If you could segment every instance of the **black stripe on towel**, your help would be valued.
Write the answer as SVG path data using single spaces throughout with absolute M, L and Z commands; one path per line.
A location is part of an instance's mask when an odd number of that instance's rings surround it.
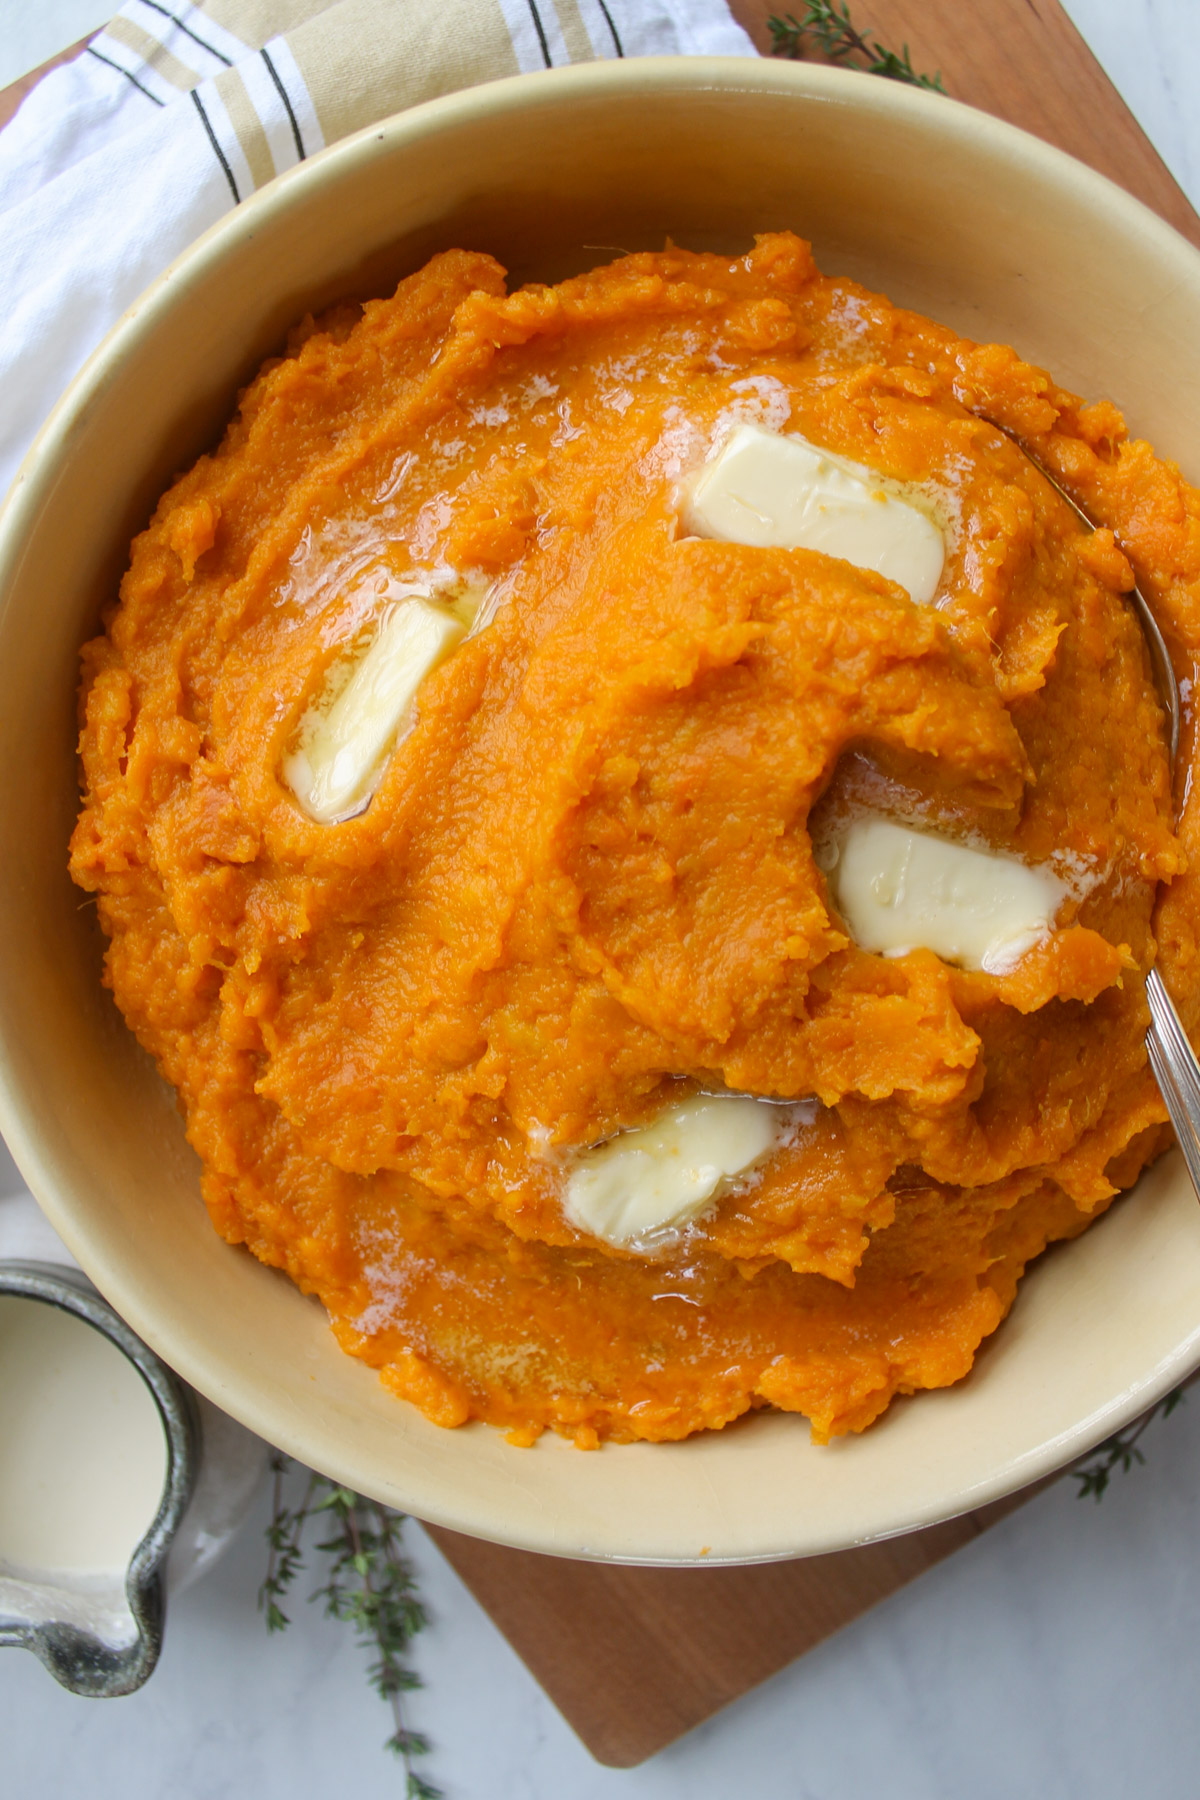
M 613 41 L 617 57 L 623 59 L 625 55 L 620 37 L 611 14 L 605 0 L 598 0 L 598 4 L 606 22 Z
M 260 52 L 261 57 L 282 101 L 289 120 L 299 161 L 306 160 L 306 154 L 298 122 L 288 93 L 265 46 Z
M 129 70 L 102 54 L 90 44 L 87 48 L 87 53 L 91 55 L 97 60 L 121 74 L 141 93 L 148 99 L 161 108 L 166 103 L 143 85 Z
M 536 1 L 537 0 L 527 0 L 528 7 L 535 27 L 543 58 L 545 67 L 549 68 L 553 66 L 547 39 Z
M 231 59 L 218 50 L 195 32 L 176 15 L 157 0 L 141 0 L 141 3 L 169 20 L 181 32 L 227 67 L 233 67 Z
M 221 148 L 197 89 L 193 88 L 190 92 L 190 96 L 200 117 L 214 153 L 227 179 L 235 204 L 240 203 L 240 196 L 232 170 Z

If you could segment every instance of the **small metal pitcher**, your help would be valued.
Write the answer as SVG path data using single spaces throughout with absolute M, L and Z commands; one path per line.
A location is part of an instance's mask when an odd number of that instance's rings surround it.
M 103 1624 L 99 1624 L 95 1588 L 59 1573 L 42 1581 L 0 1569 L 0 1645 L 31 1649 L 60 1683 L 77 1694 L 108 1698 L 133 1692 L 148 1679 L 161 1653 L 165 1611 L 164 1576 L 166 1560 L 192 1491 L 200 1458 L 200 1422 L 192 1393 L 129 1328 L 83 1276 L 69 1267 L 26 1261 L 0 1262 L 0 1295 L 19 1297 L 64 1309 L 101 1333 L 134 1365 L 158 1407 L 166 1443 L 166 1477 L 157 1513 L 132 1555 L 125 1573 L 123 1595 L 115 1585 Z

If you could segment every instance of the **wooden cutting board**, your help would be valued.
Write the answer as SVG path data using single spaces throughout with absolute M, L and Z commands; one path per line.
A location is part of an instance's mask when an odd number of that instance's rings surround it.
M 985 1509 L 902 1538 L 829 1556 L 741 1569 L 659 1570 L 576 1563 L 500 1548 L 435 1529 L 434 1540 L 588 1748 L 601 1763 L 628 1768 L 651 1756 L 977 1536 L 1037 1491 L 1028 1490 Z M 940 73 L 949 93 L 1053 142 L 1129 189 L 1200 247 L 1200 219 L 1056 0 L 852 0 L 855 23 L 892 47 L 907 43 L 915 70 Z M 788 11 L 786 0 L 730 0 L 731 8 L 764 53 L 770 49 L 769 15 Z
M 630 1767 L 649 1757 L 977 1536 L 1029 1497 L 1029 1490 L 973 1514 L 888 1542 L 803 1561 L 738 1569 L 662 1570 L 578 1563 L 501 1548 L 435 1528 L 430 1535 L 594 1756 L 610 1766 Z M 890 46 L 908 44 L 914 69 L 940 73 L 949 93 L 1052 141 L 1125 186 L 1200 246 L 1200 220 L 1056 0 L 853 0 L 855 23 Z M 771 45 L 766 20 L 787 1 L 731 0 L 733 11 L 765 53 Z M 43 71 L 39 69 L 0 95 L 0 127 Z M 82 43 L 55 61 L 80 53 Z

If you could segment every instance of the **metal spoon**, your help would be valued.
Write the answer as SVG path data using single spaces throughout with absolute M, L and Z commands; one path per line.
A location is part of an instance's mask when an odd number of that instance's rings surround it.
M 1152 1023 L 1145 1038 L 1149 1061 L 1166 1107 L 1196 1193 L 1200 1199 L 1200 1065 L 1157 967 L 1152 967 L 1145 982 Z M 1173 777 L 1180 738 L 1181 702 L 1177 680 L 1164 637 L 1144 596 L 1136 586 L 1126 596 L 1133 602 L 1146 640 L 1156 687 L 1168 715 L 1171 772 Z M 1090 531 L 1095 529 L 1095 523 L 1013 432 L 991 420 L 993 425 L 1011 439 Z

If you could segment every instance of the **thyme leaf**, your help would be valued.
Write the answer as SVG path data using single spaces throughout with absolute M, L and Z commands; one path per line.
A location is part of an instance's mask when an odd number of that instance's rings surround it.
M 1130 1472 L 1135 1464 L 1144 1466 L 1145 1458 L 1138 1442 L 1150 1424 L 1158 1417 L 1168 1417 L 1185 1398 L 1183 1388 L 1176 1388 L 1132 1425 L 1115 1434 L 1096 1447 L 1092 1460 L 1073 1470 L 1072 1475 L 1079 1485 L 1076 1497 L 1081 1499 L 1091 1497 L 1100 1502 L 1114 1474 L 1119 1469 L 1124 1473 Z
M 402 1546 L 403 1515 L 310 1471 L 297 1506 L 286 1504 L 285 1479 L 291 1466 L 289 1458 L 277 1454 L 273 1459 L 272 1515 L 267 1528 L 268 1568 L 257 1599 L 269 1632 L 284 1629 L 291 1621 L 282 1606 L 306 1565 L 305 1530 L 330 1530 L 310 1547 L 321 1558 L 324 1580 L 308 1598 L 323 1601 L 325 1613 L 350 1625 L 369 1655 L 368 1678 L 373 1688 L 391 1707 L 394 1729 L 384 1746 L 401 1759 L 405 1773 L 405 1800 L 441 1800 L 441 1792 L 416 1770 L 414 1760 L 428 1754 L 428 1740 L 406 1724 L 402 1697 L 421 1685 L 420 1678 L 405 1660 L 413 1639 L 426 1623 L 426 1614 Z
M 897 52 L 868 37 L 856 27 L 850 15 L 848 0 L 808 0 L 803 18 L 798 20 L 793 13 L 768 18 L 767 25 L 772 38 L 771 55 L 802 61 L 811 48 L 830 63 L 850 63 L 866 72 L 935 92 L 946 93 L 939 72 L 931 76 L 913 70 L 907 43 Z

